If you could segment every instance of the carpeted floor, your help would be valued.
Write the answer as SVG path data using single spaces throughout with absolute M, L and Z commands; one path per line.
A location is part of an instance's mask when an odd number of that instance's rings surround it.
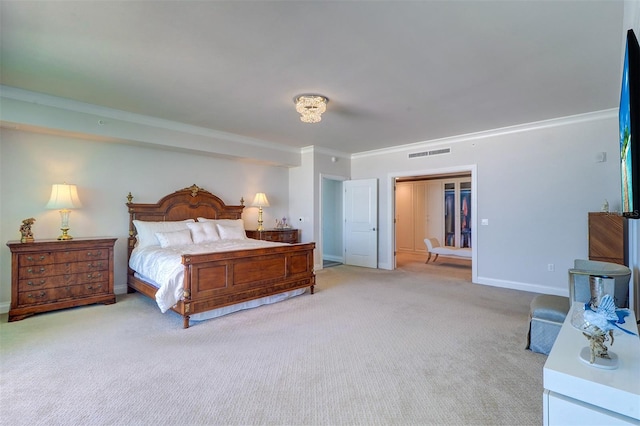
M 13 425 L 92 424 L 145 425 L 149 424 L 216 425 L 371 425 L 380 424 L 539 425 L 542 420 L 542 368 L 546 357 L 525 350 L 529 303 L 533 294 L 470 284 L 470 264 L 447 262 L 425 265 L 424 260 L 400 262 L 396 272 L 339 266 L 318 271 L 316 295 L 306 293 L 291 300 L 198 323 L 183 331 L 180 316 L 170 313 L 162 315 L 152 301 L 138 294 L 121 295 L 115 305 L 83 307 L 34 316 L 19 322 L 7 323 L 5 314 L 0 325 L 0 423 Z

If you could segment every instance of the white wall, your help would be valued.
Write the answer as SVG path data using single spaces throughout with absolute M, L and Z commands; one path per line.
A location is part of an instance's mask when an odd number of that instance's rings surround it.
M 477 271 L 477 283 L 555 294 L 568 295 L 566 275 L 575 258 L 586 258 L 588 254 L 587 212 L 599 211 L 605 198 L 609 200 L 611 210 L 620 209 L 620 183 L 618 157 L 618 131 L 617 110 L 598 113 L 448 139 L 389 150 L 359 154 L 352 158 L 352 178 L 378 178 L 380 183 L 379 200 L 379 266 L 385 268 L 392 268 L 390 229 L 392 222 L 389 212 L 391 175 L 424 175 L 434 171 L 471 165 L 476 167 L 477 207 L 473 226 L 477 231 L 473 249 L 478 251 L 473 264 Z M 451 154 L 409 159 L 408 153 L 451 146 Z M 599 152 L 607 152 L 607 162 L 597 162 L 596 157 Z M 488 219 L 489 226 L 478 226 L 481 219 Z M 554 264 L 555 271 L 548 272 L 548 264 Z
M 227 204 L 238 205 L 242 196 L 245 200 L 245 226 L 250 229 L 257 227 L 257 208 L 249 206 L 256 192 L 266 192 L 271 205 L 263 213 L 265 224 L 274 224 L 276 219 L 289 215 L 289 172 L 287 168 L 266 166 L 174 151 L 95 141 L 12 130 L 0 129 L 0 241 L 20 240 L 19 227 L 23 219 L 33 217 L 37 220 L 32 228 L 36 239 L 56 238 L 60 233 L 60 217 L 58 212 L 45 209 L 53 183 L 76 183 L 84 207 L 71 213 L 69 234 L 75 237 L 113 236 L 118 238 L 115 253 L 115 284 L 118 292 L 126 292 L 126 241 L 128 230 L 128 215 L 125 196 L 130 192 L 134 195 L 134 202 L 154 203 L 170 192 L 195 184 L 219 196 Z M 7 312 L 10 301 L 10 252 L 4 243 L 0 247 L 0 312 Z
M 315 269 L 322 269 L 322 252 L 321 247 L 322 243 L 321 220 L 321 188 L 322 176 L 329 176 L 347 179 L 350 174 L 350 162 L 343 154 L 310 146 L 301 150 L 301 166 L 289 169 L 289 183 L 290 213 L 293 219 L 293 224 L 302 230 L 301 242 L 316 242 L 316 249 L 314 255 Z M 303 221 L 298 221 L 298 218 L 303 218 Z

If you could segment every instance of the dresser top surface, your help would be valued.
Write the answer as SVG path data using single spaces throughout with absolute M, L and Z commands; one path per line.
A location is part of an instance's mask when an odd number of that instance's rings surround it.
M 69 247 L 70 246 L 84 246 L 88 244 L 92 245 L 95 244 L 105 244 L 109 243 L 113 244 L 118 239 L 115 237 L 85 237 L 83 238 L 74 238 L 71 240 L 43 239 L 37 239 L 31 242 L 26 242 L 24 243 L 18 240 L 13 240 L 6 243 L 12 250 L 17 249 L 22 249 L 26 250 L 33 249 L 39 249 L 45 244 L 54 247 L 58 244 L 62 247 L 63 246 Z

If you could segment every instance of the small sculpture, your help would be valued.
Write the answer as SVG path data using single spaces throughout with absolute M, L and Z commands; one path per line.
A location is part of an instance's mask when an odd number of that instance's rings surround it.
M 588 339 L 591 353 L 590 363 L 593 364 L 596 358 L 603 358 L 610 359 L 605 342 L 610 339 L 610 346 L 613 345 L 613 330 L 617 327 L 615 323 L 618 319 L 616 312 L 616 307 L 610 294 L 605 294 L 595 310 L 585 308 L 583 316 L 585 324 L 583 335 Z
M 276 228 L 279 229 L 289 228 L 290 226 L 287 222 L 287 221 L 286 217 L 283 217 L 281 221 L 277 219 L 276 220 Z
M 593 364 L 597 358 L 603 358 L 610 359 L 607 348 L 605 342 L 609 338 L 611 342 L 610 345 L 613 345 L 614 340 L 613 333 L 613 329 L 609 330 L 608 334 L 596 327 L 594 327 L 594 331 L 590 334 L 584 333 L 583 334 L 589 341 L 591 355 L 590 356 L 590 363 Z
M 34 240 L 33 234 L 31 228 L 31 227 L 35 221 L 35 218 L 27 218 L 29 219 L 24 219 L 20 228 L 21 238 L 21 243 L 33 242 Z

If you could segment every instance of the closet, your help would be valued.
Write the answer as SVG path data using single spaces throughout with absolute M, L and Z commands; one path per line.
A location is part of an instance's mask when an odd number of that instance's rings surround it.
M 438 238 L 441 244 L 453 247 L 471 247 L 471 181 L 470 176 L 455 176 L 457 177 L 418 178 L 396 181 L 395 204 L 396 250 L 406 252 L 425 253 L 426 249 L 423 238 L 432 237 Z

